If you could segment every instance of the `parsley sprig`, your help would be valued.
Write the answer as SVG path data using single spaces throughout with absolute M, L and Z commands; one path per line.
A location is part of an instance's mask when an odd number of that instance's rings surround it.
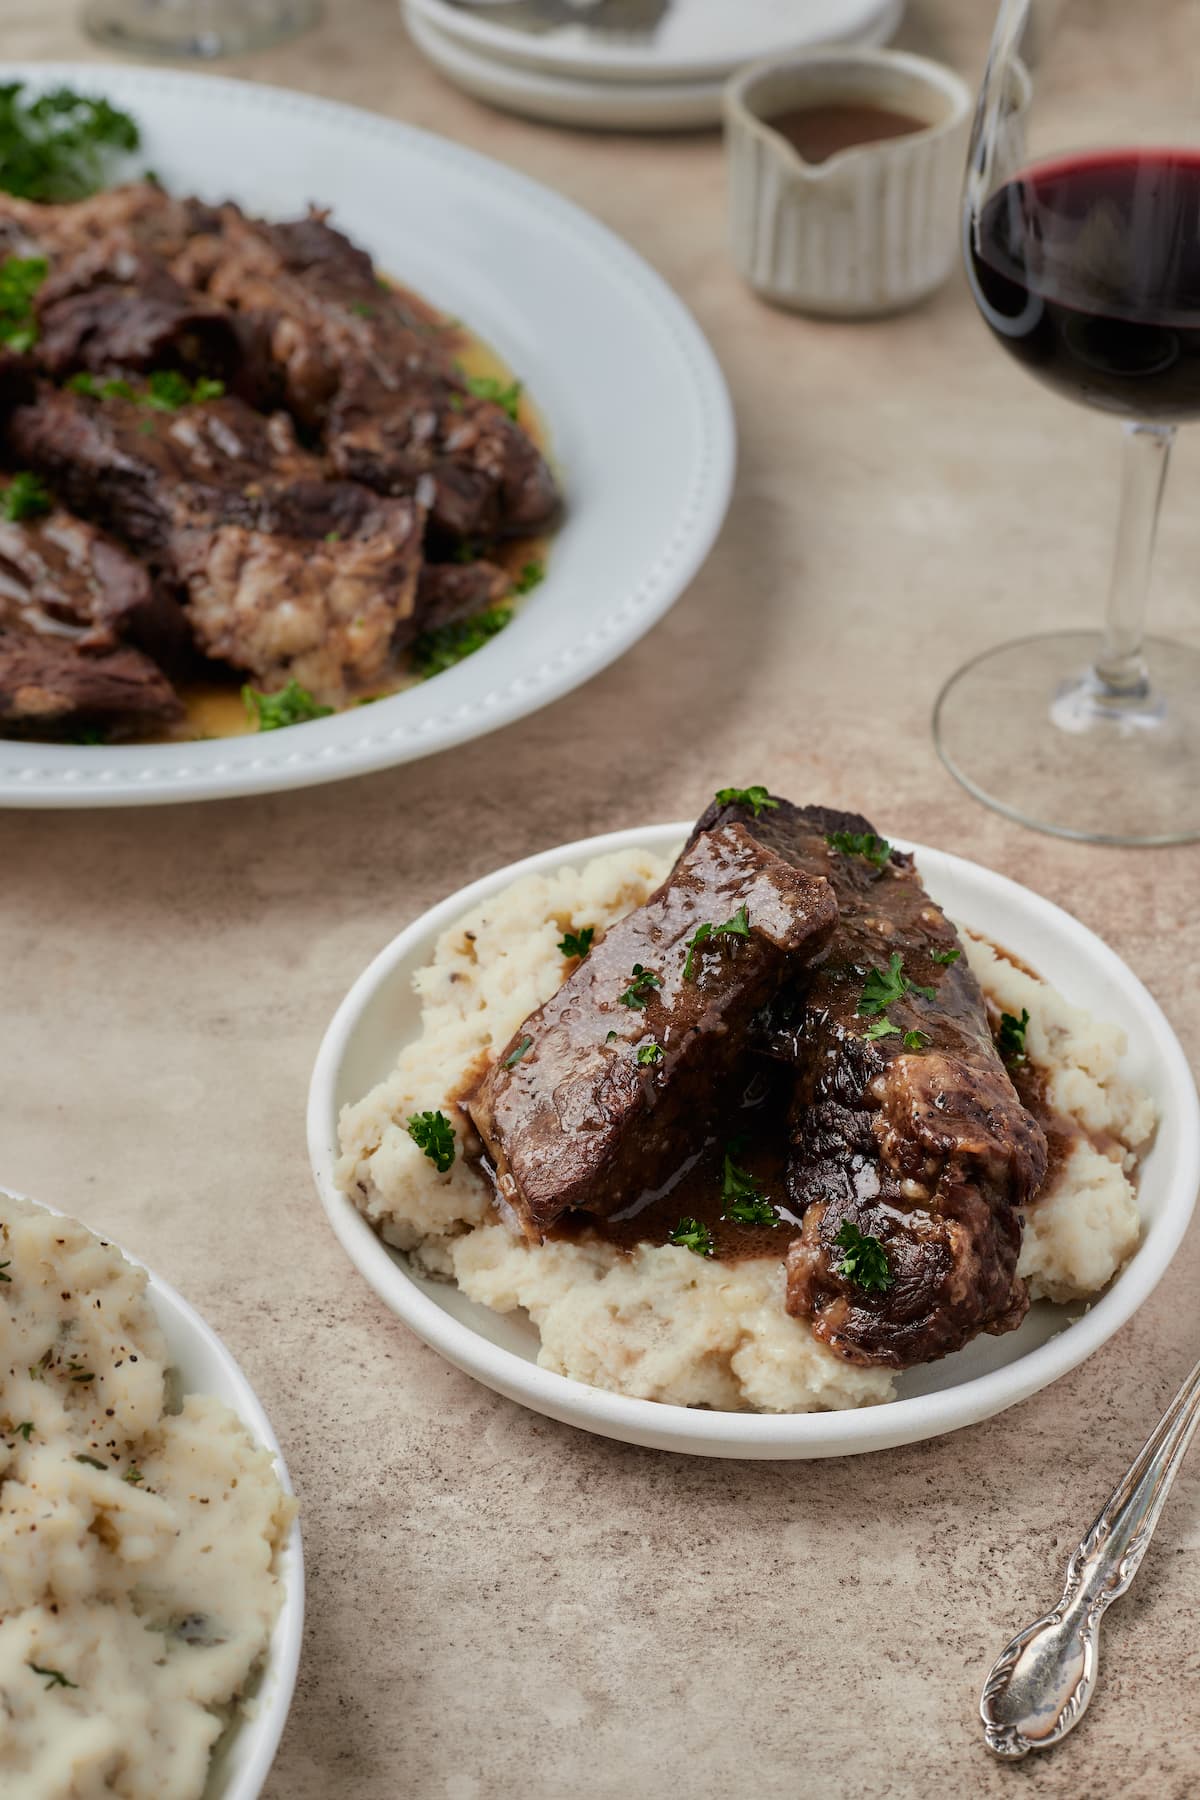
M 0 190 L 42 202 L 61 202 L 82 199 L 106 184 L 119 157 L 137 150 L 141 137 L 135 120 L 103 99 L 60 86 L 27 99 L 23 82 L 0 85 Z
M 943 966 L 950 966 L 960 958 L 962 953 L 959 947 L 940 951 L 931 951 L 930 956 L 934 963 Z
M 410 1117 L 407 1126 L 408 1134 L 416 1145 L 434 1165 L 439 1173 L 446 1173 L 453 1164 L 455 1156 L 455 1134 L 450 1121 L 441 1110 L 417 1113 Z
M 583 958 L 587 956 L 594 939 L 596 929 L 592 926 L 585 926 L 578 932 L 565 931 L 563 937 L 558 943 L 557 947 L 565 958 Z
M 734 1160 L 740 1139 L 728 1147 L 724 1155 L 722 1183 L 722 1216 L 732 1222 L 749 1225 L 764 1225 L 777 1223 L 778 1215 L 774 1206 L 763 1196 L 750 1172 L 738 1166 Z
M 680 1219 L 669 1234 L 668 1241 L 673 1245 L 685 1248 L 700 1256 L 707 1257 L 713 1255 L 713 1241 L 711 1232 L 693 1217 L 685 1217 Z
M 719 924 L 703 922 L 686 944 L 687 952 L 683 972 L 683 980 L 693 980 L 695 953 L 702 945 L 720 936 L 729 936 L 749 938 L 750 930 L 747 905 L 743 904 L 729 920 Z
M 826 834 L 826 843 L 832 848 L 847 856 L 859 856 L 881 870 L 889 861 L 892 851 L 891 843 L 873 833 L 851 833 L 844 830 Z
M 0 343 L 16 356 L 28 352 L 36 342 L 39 334 L 34 307 L 35 296 L 48 271 L 48 261 L 40 257 L 26 258 L 8 257 L 0 267 Z M 3 153 L 0 147 L 0 185 L 2 187 Z M 0 112 L 5 90 L 0 87 Z
M 498 378 L 480 375 L 465 377 L 465 385 L 472 395 L 500 406 L 515 423 L 517 419 L 523 383 L 515 379 L 507 383 Z
M 873 1017 L 885 1013 L 889 1007 L 902 999 L 908 994 L 916 994 L 930 1000 L 935 999 L 935 989 L 912 982 L 904 973 L 901 952 L 892 952 L 886 971 L 874 967 L 869 971 L 857 1007 L 858 1016 Z
M 7 522 L 18 523 L 45 515 L 51 511 L 54 503 L 50 491 L 36 474 L 28 471 L 20 471 L 13 476 L 0 497 L 0 511 Z
M 717 790 L 715 800 L 722 805 L 731 804 L 749 807 L 756 819 L 763 811 L 777 808 L 779 804 L 778 800 L 770 796 L 768 789 L 760 784 L 744 788 L 728 787 Z
M 416 639 L 411 650 L 412 668 L 423 680 L 447 671 L 483 647 L 510 623 L 513 616 L 512 607 L 495 605 L 465 620 L 423 632 Z
M 1030 1018 L 1028 1011 L 1023 1008 L 1019 1019 L 1008 1013 L 1002 1013 L 996 1040 L 999 1053 L 1004 1060 L 1015 1063 L 1025 1062 L 1027 1056 L 1026 1043 L 1026 1033 Z
M 638 1049 L 636 1056 L 637 1063 L 642 1066 L 651 1066 L 663 1060 L 664 1054 L 661 1046 L 653 1040 Z
M 283 689 L 270 694 L 259 691 L 248 685 L 242 687 L 241 694 L 248 716 L 257 723 L 257 729 L 262 732 L 284 728 L 330 715 L 334 708 L 318 703 L 310 692 L 292 678 Z
M 222 397 L 226 391 L 224 381 L 201 376 L 193 382 L 177 370 L 157 370 L 147 374 L 144 390 L 140 393 L 128 380 L 120 378 L 100 380 L 84 370 L 75 374 L 66 383 L 67 389 L 94 399 L 121 399 L 137 403 L 159 411 L 174 412 L 190 404 L 199 404 Z
M 631 980 L 625 991 L 618 998 L 618 1003 L 632 1010 L 644 1010 L 653 991 L 662 987 L 661 977 L 654 972 L 646 969 L 639 963 L 634 963 Z
M 866 1292 L 886 1292 L 894 1283 L 895 1278 L 890 1268 L 884 1246 L 877 1237 L 861 1233 L 851 1220 L 845 1220 L 833 1242 L 845 1253 L 842 1259 L 834 1268 L 838 1272 Z

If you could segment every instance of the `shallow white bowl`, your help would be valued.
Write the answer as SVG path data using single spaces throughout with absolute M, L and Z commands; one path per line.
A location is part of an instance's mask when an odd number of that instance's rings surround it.
M 631 1443 L 695 1454 L 755 1458 L 810 1458 L 878 1450 L 931 1437 L 984 1419 L 1044 1388 L 1090 1355 L 1131 1317 L 1163 1275 L 1188 1225 L 1200 1179 L 1200 1104 L 1185 1055 L 1155 1000 L 1118 956 L 1069 914 L 1014 882 L 961 858 L 912 844 L 930 891 L 952 916 L 1002 945 L 1053 982 L 1067 998 L 1125 1029 L 1129 1042 L 1124 1067 L 1155 1099 L 1162 1121 L 1140 1177 L 1143 1243 L 1119 1277 L 1087 1311 L 1038 1303 L 1016 1333 L 980 1339 L 954 1356 L 902 1375 L 896 1401 L 864 1410 L 792 1415 L 762 1415 L 690 1409 L 618 1396 L 537 1367 L 537 1333 L 523 1315 L 497 1315 L 467 1299 L 454 1287 L 417 1278 L 400 1253 L 389 1250 L 334 1182 L 338 1113 L 391 1071 L 399 1048 L 420 1026 L 411 977 L 432 955 L 437 936 L 467 910 L 524 874 L 580 863 L 597 854 L 636 846 L 666 854 L 681 844 L 690 826 L 675 824 L 618 832 L 554 849 L 504 868 L 453 895 L 402 931 L 354 983 L 325 1035 L 312 1075 L 308 1117 L 309 1148 L 317 1186 L 330 1222 L 353 1263 L 385 1302 L 431 1347 L 491 1388 L 552 1418 Z
M 304 1610 L 304 1571 L 300 1521 L 296 1519 L 281 1550 L 278 1565 L 284 1595 L 260 1676 L 249 1700 L 249 1708 L 234 1731 L 219 1743 L 205 1790 L 205 1800 L 257 1800 L 272 1765 L 291 1704 L 300 1657 Z M 273 1455 L 277 1477 L 286 1493 L 294 1492 L 280 1446 L 257 1396 L 231 1353 L 201 1316 L 168 1284 L 147 1268 L 151 1302 L 168 1345 L 171 1366 L 179 1372 L 183 1394 L 213 1395 L 234 1410 L 256 1443 Z M 116 1245 L 131 1263 L 146 1267 L 136 1256 Z M 46 1211 L 61 1214 L 63 1210 L 38 1202 Z

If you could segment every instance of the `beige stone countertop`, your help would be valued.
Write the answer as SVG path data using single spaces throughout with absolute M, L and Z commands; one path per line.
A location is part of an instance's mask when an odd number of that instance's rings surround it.
M 725 254 L 720 140 L 573 135 L 496 115 L 445 86 L 407 44 L 393 0 L 330 0 L 319 32 L 231 71 L 355 101 L 455 137 L 551 183 L 625 235 L 687 299 L 725 366 L 739 418 L 741 467 L 728 525 L 705 569 L 671 615 L 618 664 L 567 699 L 491 738 L 394 772 L 276 798 L 120 813 L 0 813 L 0 1180 L 66 1207 L 133 1248 L 202 1310 L 242 1361 L 276 1425 L 302 1498 L 309 1585 L 303 1668 L 268 1800 L 635 1800 L 646 1797 L 1127 1795 L 1186 1800 L 1200 1792 L 1200 1452 L 1182 1477 L 1133 1592 L 1109 1615 L 1101 1692 L 1086 1722 L 1059 1752 L 1016 1771 L 992 1763 L 975 1720 L 981 1677 L 1010 1632 L 1057 1596 L 1066 1554 L 1200 1350 L 1198 1233 L 1132 1323 L 1074 1375 L 991 1422 L 927 1444 L 858 1459 L 790 1465 L 708 1462 L 626 1448 L 528 1414 L 444 1365 L 375 1300 L 334 1241 L 311 1189 L 302 1124 L 310 1063 L 333 1008 L 369 958 L 417 912 L 501 862 L 591 832 L 696 813 L 717 784 L 762 781 L 797 798 L 863 809 L 886 829 L 958 851 L 1030 884 L 1098 930 L 1147 982 L 1195 1059 L 1200 1053 L 1200 852 L 1094 850 L 1031 834 L 978 807 L 945 774 L 930 743 L 931 700 L 966 655 L 1027 629 L 1094 622 L 1106 580 L 1120 447 L 1114 426 L 1039 391 L 993 347 L 958 276 L 923 309 L 874 325 L 817 324 L 764 309 L 738 283 Z M 1195 640 L 1200 434 L 1183 434 L 1166 503 L 1156 580 L 1156 625 Z M 980 74 L 991 0 L 913 0 L 902 41 Z M 86 55 L 69 0 L 3 0 L 4 55 Z

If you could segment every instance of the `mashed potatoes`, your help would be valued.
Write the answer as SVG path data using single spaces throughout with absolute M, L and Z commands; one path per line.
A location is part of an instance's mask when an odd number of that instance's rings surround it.
M 443 1175 L 408 1137 L 407 1120 L 416 1111 L 443 1108 L 466 1074 L 503 1048 L 526 1016 L 560 985 L 564 967 L 558 941 L 566 930 L 608 926 L 647 897 L 668 871 L 668 862 L 642 851 L 620 851 L 594 859 L 583 868 L 526 877 L 446 930 L 415 984 L 422 1003 L 422 1033 L 402 1049 L 394 1073 L 341 1115 L 338 1181 L 388 1242 L 411 1253 L 419 1270 L 454 1280 L 469 1297 L 501 1313 L 523 1308 L 541 1333 L 540 1365 L 621 1394 L 687 1405 L 778 1412 L 836 1409 L 889 1400 L 896 1390 L 890 1372 L 845 1364 L 785 1310 L 781 1262 L 758 1257 L 734 1264 L 705 1261 L 683 1247 L 643 1245 L 630 1255 L 602 1242 L 525 1243 L 496 1219 L 485 1184 L 460 1155 Z M 1034 1298 L 1075 1299 L 1097 1292 L 1137 1246 L 1140 1222 L 1129 1172 L 1154 1126 L 1153 1105 L 1119 1076 L 1123 1033 L 1096 1021 L 979 940 L 967 939 L 967 955 L 986 993 L 1006 1012 L 1031 1014 L 1025 1043 L 1053 1105 L 1086 1128 L 1029 1214 L 1020 1268 Z
M 180 1411 L 168 1411 L 168 1352 L 146 1292 L 146 1274 L 77 1223 L 0 1194 L 0 1772 L 5 1800 L 84 1800 L 113 1794 L 132 1800 L 193 1800 L 204 1791 L 211 1751 L 265 1650 L 283 1595 L 274 1562 L 295 1509 L 275 1478 L 271 1460 L 228 1407 L 212 1398 L 187 1396 Z

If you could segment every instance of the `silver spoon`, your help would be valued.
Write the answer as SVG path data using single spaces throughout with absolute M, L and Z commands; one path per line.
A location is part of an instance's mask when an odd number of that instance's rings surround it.
M 1063 1596 L 1056 1608 L 1018 1634 L 1004 1650 L 990 1672 L 981 1696 L 980 1711 L 988 1747 L 999 1757 L 1015 1760 L 1058 1743 L 1079 1721 L 1087 1707 L 1097 1680 L 1100 1621 L 1108 1606 L 1128 1590 L 1144 1556 L 1169 1493 L 1200 1420 L 1200 1363 L 1196 1365 L 1069 1561 Z

